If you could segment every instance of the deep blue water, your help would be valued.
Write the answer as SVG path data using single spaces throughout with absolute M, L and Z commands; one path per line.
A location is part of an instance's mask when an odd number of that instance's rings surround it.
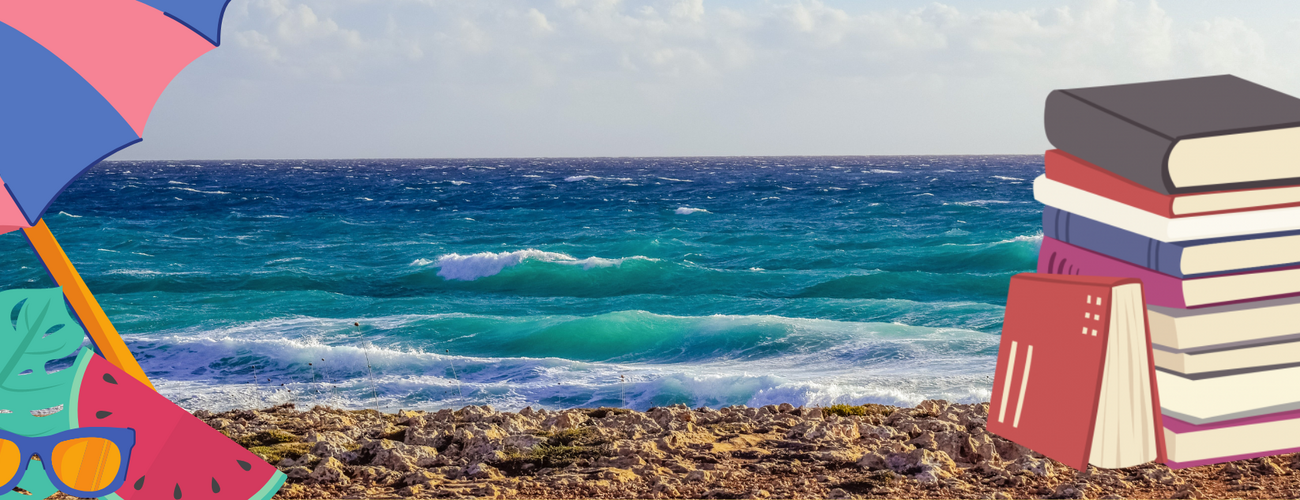
M 229 162 L 105 162 L 77 181 L 54 204 L 44 218 L 158 388 L 185 407 L 215 409 L 286 401 L 386 408 L 436 408 L 486 402 L 501 408 L 539 407 L 767 404 L 914 403 L 929 397 L 974 403 L 989 398 L 1008 278 L 1033 268 L 1040 239 L 1041 206 L 1032 200 L 1031 180 L 1042 171 L 1042 156 L 867 157 L 233 161 Z M 52 286 L 20 233 L 0 234 L 0 253 L 8 287 Z

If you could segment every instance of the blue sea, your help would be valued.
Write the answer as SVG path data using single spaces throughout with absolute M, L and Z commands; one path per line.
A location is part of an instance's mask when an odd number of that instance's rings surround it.
M 1032 199 L 1031 180 L 1042 171 L 1042 156 L 748 157 L 675 158 L 104 162 L 71 185 L 44 218 L 159 390 L 186 408 L 228 409 L 290 402 L 397 411 L 490 404 L 499 409 L 619 406 L 641 409 L 679 403 L 695 406 L 862 403 L 910 405 L 929 398 L 975 403 L 989 399 L 1008 281 L 1013 274 L 1032 270 L 1041 240 L 1041 206 Z M 19 232 L 0 235 L 0 256 L 8 288 L 54 286 Z

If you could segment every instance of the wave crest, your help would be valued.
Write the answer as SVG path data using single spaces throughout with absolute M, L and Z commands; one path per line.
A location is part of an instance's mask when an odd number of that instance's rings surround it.
M 454 253 L 440 256 L 434 265 L 440 268 L 437 275 L 449 280 L 471 281 L 484 277 L 496 275 L 506 269 L 530 260 L 580 266 L 585 270 L 600 267 L 620 267 L 627 259 L 650 260 L 658 260 L 642 256 L 611 259 L 591 256 L 580 260 L 565 253 L 549 252 L 533 249 L 515 251 L 495 253 L 491 252 L 483 252 L 466 255 Z M 429 261 L 425 259 L 417 259 L 412 265 L 429 265 Z

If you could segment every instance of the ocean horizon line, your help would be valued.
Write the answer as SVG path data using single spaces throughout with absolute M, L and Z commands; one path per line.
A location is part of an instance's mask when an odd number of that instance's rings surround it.
M 910 154 L 850 154 L 768 155 L 679 155 L 645 156 L 478 156 L 414 157 L 376 157 L 322 158 L 288 157 L 280 158 L 230 158 L 208 159 L 119 159 L 109 158 L 99 163 L 142 162 L 215 162 L 306 161 L 394 161 L 419 160 L 601 160 L 616 159 L 621 160 L 686 159 L 709 158 L 763 159 L 772 158 L 881 158 L 914 157 L 1002 157 L 1035 156 L 1042 157 L 1044 153 L 949 153 L 937 154 L 914 153 Z

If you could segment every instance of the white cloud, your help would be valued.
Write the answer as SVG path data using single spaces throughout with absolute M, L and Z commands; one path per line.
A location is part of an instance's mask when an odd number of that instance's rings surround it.
M 173 88 L 190 81 L 226 98 L 171 102 L 151 119 L 149 133 L 166 134 L 175 146 L 161 147 L 154 136 L 121 156 L 183 156 L 200 141 L 183 139 L 194 121 L 182 119 L 186 109 L 203 108 L 209 129 L 230 136 L 222 156 L 428 156 L 688 154 L 819 154 L 1032 152 L 1046 146 L 1041 130 L 1041 101 L 1051 89 L 1232 72 L 1288 92 L 1300 89 L 1288 55 L 1300 46 L 1300 23 L 1272 26 L 1294 17 L 1288 12 L 1229 15 L 1194 12 L 1184 3 L 1137 0 L 1065 0 L 1023 4 L 909 2 L 850 3 L 834 0 L 774 0 L 767 2 L 680 0 L 478 0 L 471 2 L 435 0 L 233 0 L 224 26 L 231 42 L 184 71 Z M 280 123 L 259 132 L 247 122 Z M 229 82 L 262 81 L 255 88 Z M 352 140 L 320 141 L 323 135 Z
M 1217 18 L 1212 20 L 1199 22 L 1192 29 L 1188 38 L 1189 46 L 1200 66 L 1205 70 L 1211 72 L 1229 72 L 1242 69 L 1257 71 L 1269 71 L 1272 62 L 1267 53 L 1267 43 L 1261 35 L 1250 28 L 1241 19 L 1229 18 Z
M 551 25 L 546 16 L 535 8 L 530 8 L 528 12 L 528 16 L 531 22 L 535 32 L 543 33 L 547 33 L 555 31 L 555 28 Z
M 694 22 L 700 21 L 704 15 L 704 4 L 703 0 L 673 0 L 668 9 L 671 16 L 676 18 L 688 20 Z

